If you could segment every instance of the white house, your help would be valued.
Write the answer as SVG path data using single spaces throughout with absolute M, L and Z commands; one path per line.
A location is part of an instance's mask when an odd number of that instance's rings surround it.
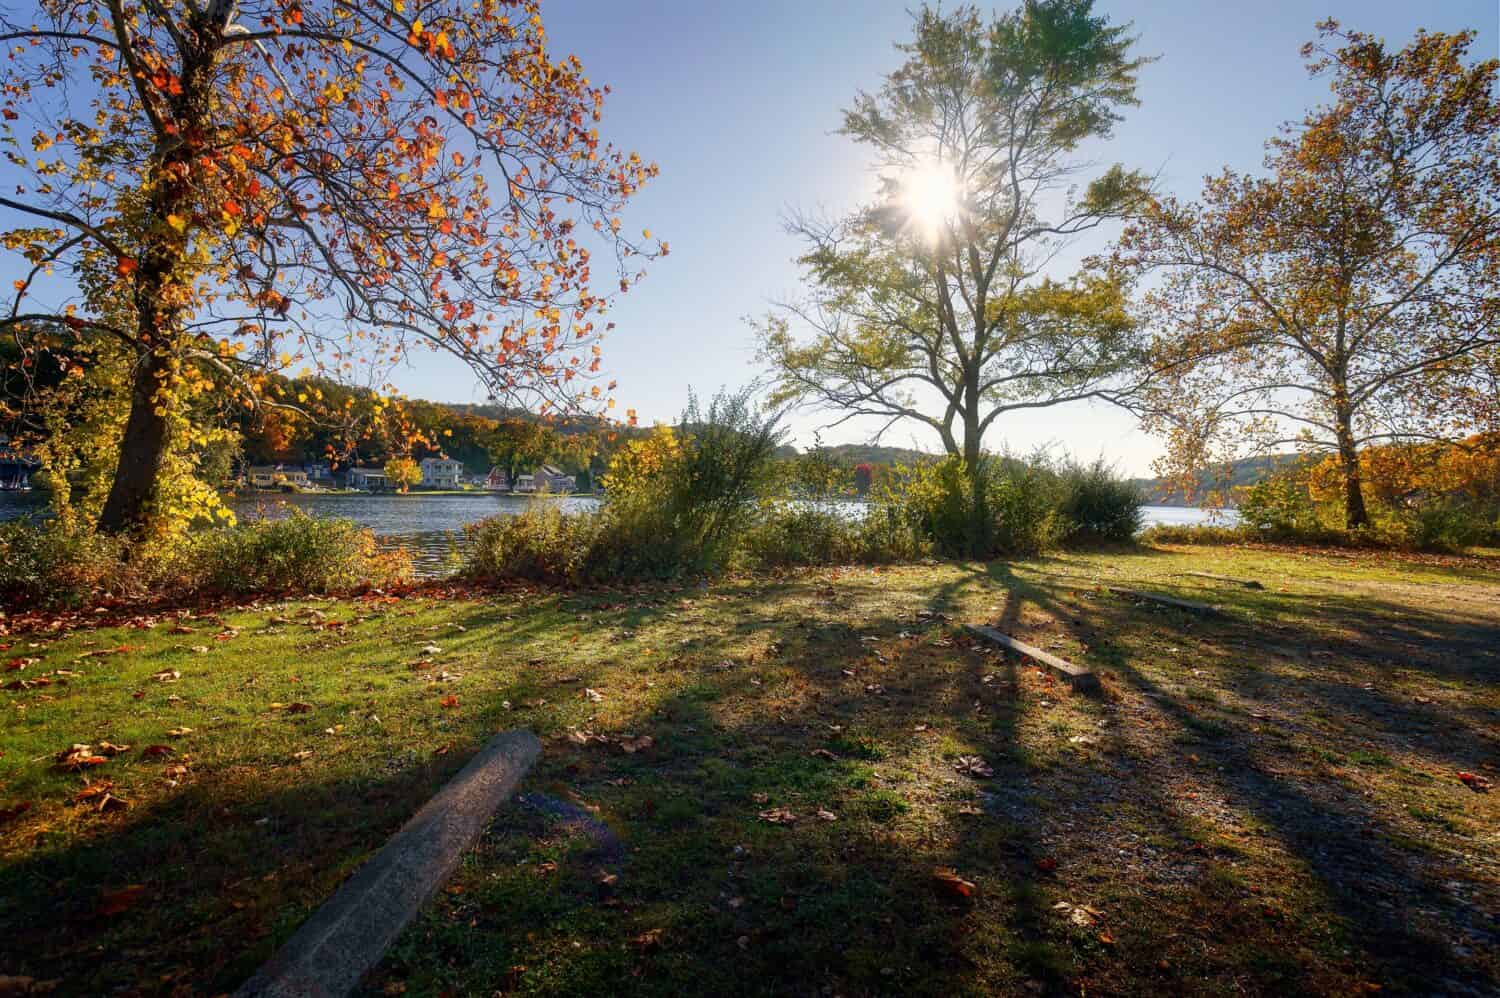
M 281 466 L 256 466 L 249 469 L 248 478 L 251 485 L 256 488 L 274 488 L 285 485 L 307 486 L 308 476 L 305 470 L 288 468 Z
M 421 477 L 421 486 L 429 488 L 442 488 L 453 489 L 459 486 L 463 470 L 462 462 L 449 459 L 425 458 L 420 461 Z
M 536 483 L 532 474 L 521 474 L 516 477 L 514 489 L 517 492 L 532 492 L 536 491 Z

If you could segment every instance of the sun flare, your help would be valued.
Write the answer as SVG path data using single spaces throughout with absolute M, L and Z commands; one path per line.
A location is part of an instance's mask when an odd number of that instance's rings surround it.
M 904 174 L 900 180 L 902 202 L 911 224 L 925 235 L 929 241 L 936 241 L 944 229 L 957 215 L 962 199 L 962 186 L 954 170 L 940 160 L 932 158 Z

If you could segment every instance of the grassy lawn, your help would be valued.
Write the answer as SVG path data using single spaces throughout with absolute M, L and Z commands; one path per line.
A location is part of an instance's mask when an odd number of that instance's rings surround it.
M 366 985 L 371 994 L 1228 994 L 1493 993 L 1500 983 L 1500 794 L 1470 791 L 1460 770 L 1500 783 L 1500 562 L 1337 552 L 1169 548 L 997 563 L 843 570 L 618 591 L 419 594 L 225 608 L 220 615 L 84 616 L 40 632 L 12 613 L 6 636 L 0 711 L 0 973 L 56 982 L 54 994 L 211 994 L 230 991 L 497 729 L 525 726 L 544 738 L 543 759 L 459 872 Z M 958 625 L 985 621 L 1102 673 L 1103 696 L 1078 696 L 1025 662 L 976 645 Z M 1102 581 L 1220 605 L 1219 619 L 1152 607 L 1098 587 Z M 77 742 L 103 761 L 72 772 L 54 759 Z M 1263 591 L 1180 575 L 1186 570 L 1257 579 Z

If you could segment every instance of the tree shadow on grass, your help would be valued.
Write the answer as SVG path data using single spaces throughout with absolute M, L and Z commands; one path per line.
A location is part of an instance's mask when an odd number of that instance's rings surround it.
M 1471 845 L 1438 853 L 1421 843 L 1356 778 L 1311 780 L 1287 770 L 1281 742 L 1267 736 L 1276 721 L 1265 714 L 1193 700 L 1182 679 L 1204 670 L 1180 668 L 1169 686 L 1162 677 L 1171 673 L 1115 646 L 1102 650 L 1090 644 L 1084 660 L 1117 680 L 1115 691 L 1145 697 L 1145 716 L 1166 721 L 1169 735 L 1194 762 L 1186 776 L 1180 767 L 1136 767 L 1137 795 L 1154 800 L 1162 815 L 1212 814 L 1213 807 L 1184 802 L 1183 779 L 1221 805 L 1266 831 L 1315 881 L 1345 929 L 1327 936 L 1323 945 L 1356 952 L 1364 972 L 1408 990 L 1430 989 L 1441 976 L 1441 988 L 1481 993 L 1500 986 L 1497 927 L 1485 895 L 1496 896 L 1465 860 Z M 1328 677 L 1338 665 L 1325 659 L 1314 677 L 1307 658 L 1296 663 L 1241 653 L 1239 666 L 1199 659 L 1229 674 L 1223 688 L 1244 693 L 1272 711 L 1289 704 L 1348 730 L 1341 747 L 1399 742 L 1409 744 L 1424 764 L 1447 770 L 1472 767 L 1494 749 L 1494 729 L 1472 715 L 1458 719 L 1437 703 L 1422 704 Z M 1452 657 L 1490 653 L 1497 633 L 1464 613 L 1440 615 L 1397 604 L 1327 596 L 1318 610 L 1320 625 L 1337 627 L 1372 610 L 1388 621 L 1385 634 L 1368 641 L 1345 634 L 1330 644 L 1339 659 L 1351 656 L 1382 662 L 1391 632 L 1439 643 L 1430 656 L 1402 661 L 1405 671 L 1490 686 L 1496 674 L 1484 659 L 1455 663 Z M 1143 615 L 1167 633 L 1207 637 L 1197 651 L 1238 638 L 1239 647 L 1251 649 L 1266 636 L 1252 621 L 1230 619 L 1208 628 L 1187 615 L 1097 597 L 1084 609 L 1063 586 L 1018 582 L 1007 566 L 995 566 L 987 573 L 1009 594 L 1005 617 L 1016 622 L 1015 602 L 1024 597 L 1067 628 L 1088 616 L 1090 638 L 1101 632 L 1128 635 Z M 1283 623 L 1275 632 L 1312 649 L 1331 643 L 1316 629 Z M 1391 765 L 1380 752 L 1357 749 L 1350 756 L 1370 765 Z
M 508 808 L 428 913 L 404 936 L 367 988 L 406 981 L 410 991 L 681 994 L 1077 993 L 1337 992 L 1368 976 L 1399 986 L 1445 974 L 1478 988 L 1494 985 L 1493 964 L 1451 961 L 1442 940 L 1483 939 L 1482 903 L 1446 893 L 1440 867 L 1415 861 L 1376 802 L 1340 782 L 1312 788 L 1283 772 L 1282 748 L 1240 704 L 1196 699 L 1189 667 L 1167 670 L 1147 642 L 1169 635 L 1224 678 L 1222 694 L 1275 707 L 1292 698 L 1340 716 L 1360 709 L 1283 657 L 1237 668 L 1223 646 L 1264 637 L 1245 620 L 1211 628 L 1001 564 L 973 567 L 930 591 L 894 591 L 877 574 L 791 578 L 770 586 L 542 596 L 472 608 L 445 646 L 509 660 L 569 615 L 618 644 L 617 661 L 552 659 L 478 699 L 465 694 L 466 738 L 539 719 L 548 747 L 526 790 L 593 808 L 629 848 L 622 860 L 601 853 L 577 827 L 535 810 Z M 29 859 L 0 873 L 0 925 L 9 971 L 65 979 L 64 993 L 230 990 L 463 762 L 461 750 L 377 775 L 283 786 L 240 773 L 195 786 L 91 840 Z M 638 754 L 571 744 L 544 712 L 506 712 L 499 699 L 554 696 L 563 673 L 613 694 L 623 683 L 658 681 L 662 692 L 611 718 L 612 729 L 652 733 L 657 744 Z M 978 648 L 933 612 L 1069 639 L 1107 680 L 1104 700 L 1079 699 L 1014 657 Z M 665 663 L 631 662 L 633 650 L 685 600 L 728 594 L 734 612 Z M 1395 704 L 1360 735 L 1395 736 L 1427 709 Z M 101 917 L 100 889 L 143 884 L 134 908 Z M 933 878 L 934 867 L 949 867 L 979 888 L 967 898 Z M 995 770 L 988 780 L 956 772 L 956 758 L 974 754 Z M 1463 732 L 1426 750 L 1445 763 L 1463 757 Z M 1283 871 L 1294 884 L 1251 884 L 1243 869 Z M 1286 630 L 1299 647 L 1319 648 L 1321 634 Z M 1075 919 L 1059 902 L 1099 908 Z

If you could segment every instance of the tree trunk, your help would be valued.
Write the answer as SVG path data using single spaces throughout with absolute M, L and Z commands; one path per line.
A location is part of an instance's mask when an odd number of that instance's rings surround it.
M 155 497 L 157 481 L 167 446 L 168 424 L 165 415 L 158 413 L 158 394 L 170 372 L 170 360 L 152 351 L 137 365 L 132 387 L 130 409 L 119 450 L 119 461 L 112 485 L 98 522 L 98 530 L 110 534 L 142 533 L 148 521 L 150 503 Z
M 964 413 L 964 459 L 971 486 L 972 501 L 970 508 L 969 541 L 969 555 L 978 558 L 985 558 L 990 555 L 991 527 L 984 462 L 978 416 L 977 379 L 971 402 Z
M 1352 420 L 1348 412 L 1342 411 L 1336 414 L 1339 455 L 1344 477 L 1345 509 L 1346 529 L 1353 530 L 1369 526 L 1370 522 L 1362 491 L 1362 480 L 1359 458 L 1351 428 Z

